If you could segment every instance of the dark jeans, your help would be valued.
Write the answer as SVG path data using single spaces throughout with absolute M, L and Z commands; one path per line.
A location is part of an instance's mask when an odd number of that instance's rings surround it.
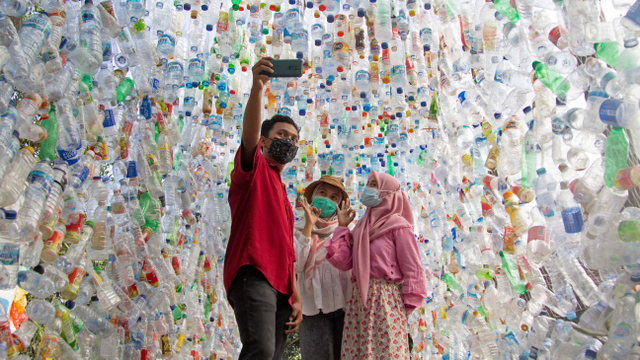
M 248 266 L 242 266 L 229 290 L 228 297 L 234 304 L 234 311 L 243 347 L 238 360 L 280 360 L 285 349 L 286 337 L 286 325 L 293 310 L 288 301 L 288 295 L 280 293 L 273 288 L 262 273 L 254 267 Z
M 341 347 L 345 313 L 342 309 L 328 314 L 321 313 L 314 316 L 304 316 L 304 317 L 299 329 L 302 360 L 339 360 L 341 356 Z

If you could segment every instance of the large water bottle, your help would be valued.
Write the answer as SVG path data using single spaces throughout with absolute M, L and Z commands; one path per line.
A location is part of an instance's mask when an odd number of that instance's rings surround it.
M 2 224 L 2 228 L 0 231 L 0 261 L 7 272 L 9 278 L 2 279 L 1 284 L 2 288 L 11 289 L 17 284 L 17 275 L 19 267 L 19 259 L 20 245 L 19 241 L 22 237 L 21 230 L 18 225 L 16 220 L 17 216 L 16 212 L 11 210 L 5 210 L 5 219 Z
M 25 147 L 18 152 L 11 164 L 11 168 L 0 184 L 0 206 L 6 206 L 15 203 L 18 199 L 24 187 L 24 181 L 35 165 L 36 161 L 33 155 L 35 151 L 30 147 Z
M 18 33 L 20 41 L 12 44 L 11 48 L 19 52 L 21 56 L 17 57 L 12 57 L 3 69 L 6 79 L 13 83 L 23 80 L 29 76 L 29 69 L 35 58 L 39 55 L 44 44 L 51 32 L 51 21 L 47 13 L 42 12 L 40 13 L 34 13 L 23 22 Z
M 53 282 L 47 277 L 43 275 L 45 269 L 40 266 L 35 266 L 37 271 L 31 270 L 25 270 L 18 272 L 17 279 L 18 277 L 18 285 L 22 288 L 30 292 L 35 298 L 43 299 L 49 296 L 55 292 L 55 287 Z
M 87 49 L 87 50 L 94 58 L 99 63 L 101 63 L 103 58 L 102 51 L 102 19 L 99 9 L 94 5 L 92 0 L 86 0 L 80 11 L 79 42 L 82 47 Z
M 38 231 L 39 223 L 44 207 L 46 199 L 51 189 L 53 181 L 53 171 L 48 161 L 41 161 L 36 165 L 34 170 L 29 175 L 28 182 L 28 186 L 25 192 L 25 203 L 19 213 L 19 220 L 23 228 L 30 233 L 35 235 Z
M 523 137 L 522 133 L 518 128 L 517 118 L 514 117 L 503 126 L 503 133 L 501 139 L 501 144 L 500 155 L 498 159 L 498 170 L 500 174 L 507 175 L 512 175 L 521 171 L 522 163 L 522 141 Z

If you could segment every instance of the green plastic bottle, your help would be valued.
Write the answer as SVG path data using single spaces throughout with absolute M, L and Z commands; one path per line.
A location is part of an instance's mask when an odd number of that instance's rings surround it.
M 55 148 L 57 140 L 58 129 L 58 125 L 57 120 L 55 114 L 55 108 L 53 104 L 52 104 L 48 113 L 49 117 L 42 120 L 41 125 L 47 132 L 48 136 L 40 145 L 40 152 L 39 154 L 40 158 L 46 158 L 52 161 L 56 158 L 56 153 Z
M 117 86 L 116 91 L 116 97 L 117 103 L 121 103 L 129 94 L 132 90 L 134 85 L 134 81 L 131 78 L 127 77 Z
M 538 79 L 557 96 L 561 98 L 566 98 L 566 95 L 569 89 L 569 82 L 565 82 L 563 76 L 555 71 L 549 68 L 544 64 L 538 61 L 534 61 L 532 64 L 536 74 L 536 78 Z
M 614 186 L 613 179 L 616 172 L 626 168 L 627 164 L 629 148 L 629 142 L 623 128 L 619 127 L 612 127 L 611 131 L 606 141 L 605 148 L 605 168 L 604 179 L 607 186 L 612 187 Z
M 603 43 L 595 43 L 596 54 L 597 58 L 598 58 L 604 61 L 610 66 L 615 68 L 617 64 L 618 59 L 620 55 L 618 48 L 618 42 L 605 42 Z
M 509 0 L 493 0 L 494 6 L 496 10 L 501 14 L 507 18 L 515 25 L 520 18 L 516 10 L 510 4 Z
M 449 272 L 442 277 L 442 279 L 448 286 L 451 290 L 456 292 L 460 294 L 464 294 L 465 292 L 463 288 L 459 284 L 455 278 Z
M 523 294 L 527 291 L 526 286 L 526 282 L 520 279 L 517 263 L 512 254 L 507 254 L 500 250 L 499 254 L 502 260 L 502 267 L 505 272 L 508 279 L 518 294 Z

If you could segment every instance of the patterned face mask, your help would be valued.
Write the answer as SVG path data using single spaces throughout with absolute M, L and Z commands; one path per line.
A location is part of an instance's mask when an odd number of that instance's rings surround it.
M 298 148 L 292 140 L 287 138 L 275 138 L 269 140 L 273 140 L 270 147 L 268 147 L 268 152 L 276 162 L 282 164 L 286 164 L 290 162 L 295 158 Z

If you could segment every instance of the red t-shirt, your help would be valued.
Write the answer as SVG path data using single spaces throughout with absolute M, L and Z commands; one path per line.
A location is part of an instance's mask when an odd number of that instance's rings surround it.
M 293 231 L 294 217 L 292 208 L 287 197 L 285 185 L 282 181 L 276 164 L 264 158 L 259 144 L 255 151 L 252 170 L 246 173 L 241 166 L 241 146 L 235 156 L 228 198 L 231 212 L 232 224 L 224 261 L 224 285 L 227 293 L 241 266 L 250 265 L 261 271 L 274 289 L 291 297 L 293 293 L 293 283 L 295 254 L 293 244 Z

